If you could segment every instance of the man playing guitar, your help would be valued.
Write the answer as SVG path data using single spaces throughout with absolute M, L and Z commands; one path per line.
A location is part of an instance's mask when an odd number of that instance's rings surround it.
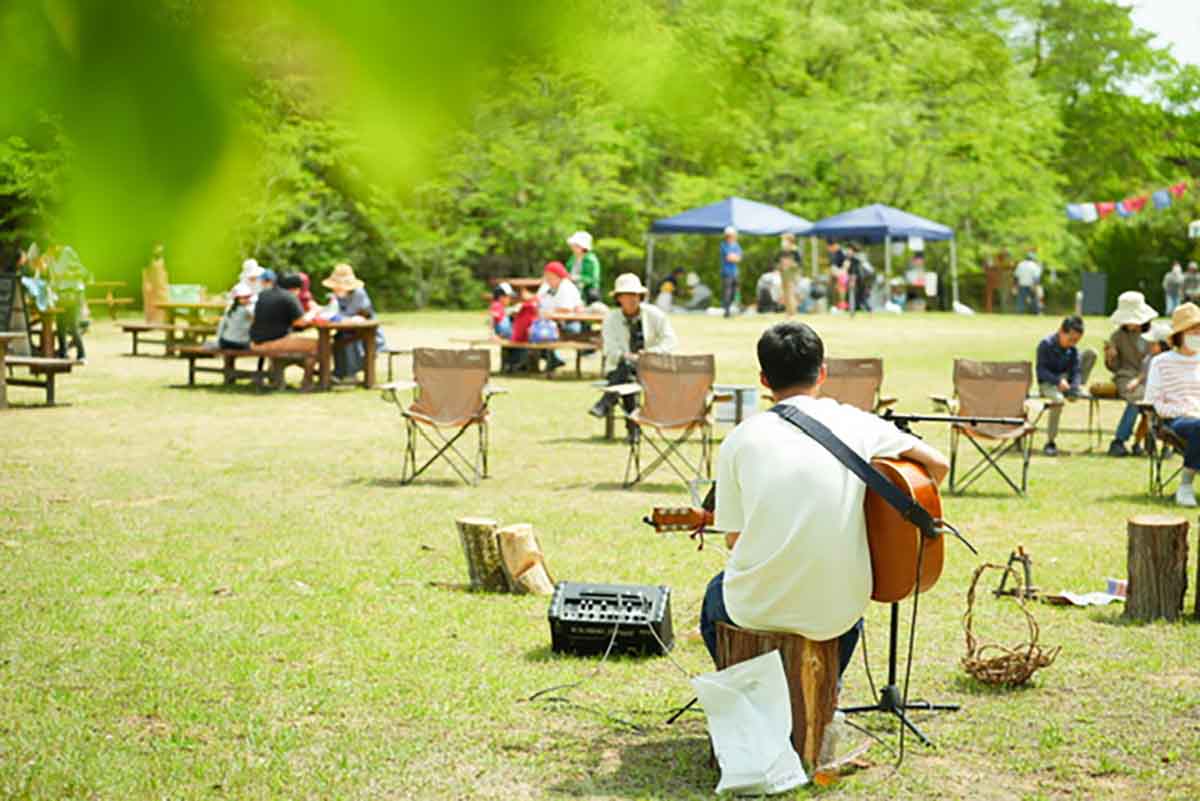
M 716 659 L 716 623 L 721 622 L 749 629 L 792 632 L 817 641 L 840 638 L 840 672 L 846 669 L 859 638 L 863 613 L 872 593 L 872 572 L 864 508 L 866 486 L 823 446 L 777 414 L 758 414 L 741 423 L 725 440 L 719 452 L 715 499 L 715 530 L 724 531 L 732 551 L 726 569 L 709 581 L 701 612 L 701 633 L 711 656 Z M 876 416 L 817 395 L 826 377 L 823 342 L 809 325 L 785 321 L 765 331 L 757 345 L 761 384 L 771 391 L 778 402 L 789 403 L 823 424 L 863 459 L 898 458 L 920 463 L 939 484 L 950 468 L 942 453 Z

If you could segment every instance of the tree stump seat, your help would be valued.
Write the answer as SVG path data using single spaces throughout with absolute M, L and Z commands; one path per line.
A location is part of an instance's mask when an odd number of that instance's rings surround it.
M 789 689 L 792 718 L 792 744 L 810 775 L 817 766 L 826 727 L 832 721 L 838 698 L 839 666 L 839 640 L 814 641 L 792 633 L 757 631 L 717 623 L 717 668 L 723 669 L 774 650 L 780 651 Z
M 1172 622 L 1180 617 L 1188 581 L 1187 571 L 1189 523 L 1185 518 L 1161 515 L 1141 515 L 1127 520 L 1127 563 L 1128 571 L 1127 594 L 1124 613 L 1126 619 L 1136 621 L 1149 621 L 1161 618 Z

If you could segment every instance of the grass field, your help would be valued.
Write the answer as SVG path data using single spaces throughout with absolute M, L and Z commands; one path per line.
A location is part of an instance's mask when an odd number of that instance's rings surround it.
M 183 387 L 183 362 L 124 356 L 128 341 L 104 321 L 90 339 L 90 363 L 60 383 L 61 408 L 17 408 L 0 414 L 0 796 L 6 799 L 543 799 L 681 799 L 710 797 L 716 781 L 700 714 L 667 727 L 665 716 L 692 696 L 684 676 L 669 660 L 613 658 L 568 695 L 576 705 L 527 703 L 533 691 L 589 677 L 596 662 L 551 654 L 544 597 L 487 596 L 455 589 L 467 576 L 453 521 L 464 514 L 533 523 L 558 579 L 670 584 L 678 633 L 694 628 L 704 584 L 722 565 L 718 549 L 697 552 L 683 535 L 656 535 L 638 521 L 653 505 L 685 502 L 686 491 L 667 474 L 632 493 L 619 488 L 626 449 L 600 439 L 602 425 L 584 413 L 595 393 L 585 382 L 498 378 L 512 393 L 494 401 L 492 479 L 470 490 L 442 466 L 415 486 L 399 486 L 402 434 L 398 413 L 375 392 L 345 389 L 322 395 Z M 910 741 L 901 772 L 886 746 L 875 744 L 867 756 L 874 765 L 814 794 L 843 798 L 1057 799 L 1200 798 L 1200 625 L 1122 625 L 1119 605 L 1098 609 L 1035 607 L 1044 644 L 1064 646 L 1058 661 L 1022 690 L 996 691 L 974 683 L 960 668 L 965 591 L 977 558 L 949 542 L 944 578 L 922 601 L 912 695 L 964 705 L 961 712 L 916 718 L 938 745 L 928 750 Z M 1139 512 L 1173 509 L 1146 496 L 1146 461 L 1080 453 L 1055 460 L 1034 456 L 1029 498 L 1016 498 L 992 477 L 966 497 L 945 499 L 946 514 L 990 561 L 1002 561 L 1019 542 L 1034 554 L 1034 582 L 1052 591 L 1102 589 L 1105 576 L 1125 576 L 1125 519 Z M 949 391 L 951 357 L 1028 358 L 1053 319 L 924 317 L 816 318 L 830 355 L 883 355 L 887 390 L 909 411 L 929 412 L 928 394 Z M 715 352 L 720 382 L 756 381 L 753 345 L 765 319 L 674 318 L 684 352 Z M 479 330 L 478 314 L 389 315 L 386 330 L 392 343 L 429 345 Z M 1013 644 L 1025 636 L 1015 609 L 983 593 L 979 633 Z M 886 607 L 871 605 L 866 636 L 877 682 L 885 669 Z M 681 635 L 673 659 L 690 674 L 710 669 L 702 643 Z M 860 653 L 847 673 L 843 704 L 871 701 Z M 886 719 L 859 719 L 892 745 L 894 728 Z M 1093 319 L 1083 344 L 1098 347 L 1108 325 Z M 17 404 L 40 402 L 37 391 L 16 387 L 9 396 Z M 946 431 L 926 424 L 918 432 L 945 448 Z M 1064 423 L 1080 429 L 1087 407 L 1075 403 Z M 1085 437 L 1072 433 L 1059 446 L 1079 452 Z M 1104 419 L 1111 430 L 1119 408 L 1109 404 Z

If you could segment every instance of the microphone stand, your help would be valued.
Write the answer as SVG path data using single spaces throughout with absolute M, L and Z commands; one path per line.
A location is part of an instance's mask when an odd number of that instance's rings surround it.
M 932 745 L 932 741 L 909 719 L 907 712 L 911 710 L 936 711 L 958 711 L 961 705 L 953 704 L 936 704 L 925 701 L 911 701 L 905 704 L 897 682 L 899 623 L 899 602 L 892 602 L 890 606 L 890 627 L 887 684 L 881 688 L 877 702 L 873 704 L 840 709 L 846 715 L 873 712 L 882 712 L 892 714 L 927 746 Z

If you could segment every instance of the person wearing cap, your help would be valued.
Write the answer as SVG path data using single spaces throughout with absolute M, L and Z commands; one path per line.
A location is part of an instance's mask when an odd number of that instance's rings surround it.
M 1187 443 L 1181 480 L 1175 496 L 1176 504 L 1192 508 L 1197 505 L 1193 483 L 1196 471 L 1200 466 L 1200 308 L 1189 302 L 1180 305 L 1171 316 L 1170 343 L 1173 349 L 1155 356 L 1150 363 L 1145 384 L 1145 400 L 1153 404 L 1156 412 L 1168 427 Z
M 297 271 L 296 274 L 301 281 L 302 285 L 298 298 L 303 309 L 307 312 L 317 310 L 318 306 L 311 291 L 311 280 L 308 274 L 302 271 Z
M 1183 289 L 1184 279 L 1183 270 L 1180 263 L 1177 259 L 1164 275 L 1162 283 L 1165 299 L 1165 315 L 1170 316 L 1180 303 Z
M 267 356 L 285 353 L 302 353 L 306 355 L 302 389 L 307 391 L 312 388 L 318 350 L 317 339 L 293 334 L 293 324 L 308 317 L 301 306 L 298 297 L 302 283 L 296 274 L 286 273 L 278 278 L 277 285 L 260 293 L 255 304 L 252 323 L 250 329 L 251 351 Z
M 246 350 L 250 348 L 251 340 L 250 332 L 253 320 L 253 302 L 256 289 L 245 282 L 240 282 L 230 292 L 231 300 L 229 305 L 222 314 L 217 331 L 217 345 L 221 350 Z
M 702 282 L 698 274 L 694 272 L 688 272 L 685 281 L 688 288 L 690 297 L 684 307 L 686 311 L 704 311 L 711 305 L 713 294 L 712 290 Z
M 1117 396 L 1124 399 L 1127 403 L 1108 450 L 1108 456 L 1121 457 L 1129 454 L 1125 444 L 1132 434 L 1139 414 L 1136 403 L 1141 400 L 1142 390 L 1139 377 L 1147 346 L 1142 334 L 1149 330 L 1151 321 L 1157 316 L 1157 311 L 1146 303 L 1142 293 L 1135 291 L 1126 291 L 1119 296 L 1117 309 L 1110 317 L 1110 322 L 1117 327 L 1106 343 L 1104 351 L 1105 365 L 1111 372 Z
M 277 279 L 277 274 L 272 269 L 263 269 L 258 278 L 259 291 L 262 292 L 275 286 Z
M 1014 277 L 1016 281 L 1017 305 L 1017 314 L 1024 314 L 1028 308 L 1029 313 L 1036 315 L 1040 313 L 1037 288 L 1040 282 L 1043 270 L 1036 260 L 1036 254 L 1030 250 L 1014 270 Z
M 1056 438 L 1061 417 L 1064 399 L 1075 399 L 1088 397 L 1081 387 L 1086 383 L 1097 358 L 1095 349 L 1087 349 L 1081 354 L 1076 348 L 1084 332 L 1084 321 L 1078 316 L 1071 316 L 1063 320 L 1058 330 L 1045 337 L 1037 347 L 1036 373 L 1041 396 L 1053 403 L 1048 410 L 1047 439 L 1043 451 L 1046 456 L 1057 456 Z
M 636 274 L 626 273 L 617 277 L 612 295 L 618 305 L 608 313 L 602 328 L 604 357 L 615 367 L 606 376 L 608 387 L 636 381 L 637 357 L 643 352 L 670 353 L 676 345 L 676 337 L 667 315 L 651 304 L 644 301 L 647 291 Z M 618 401 L 618 394 L 607 392 L 589 410 L 590 414 L 603 419 Z M 636 407 L 636 397 L 627 395 L 620 398 L 628 416 Z M 639 427 L 627 419 L 627 439 L 633 442 L 640 434 Z
M 510 284 L 506 282 L 501 282 L 492 289 L 492 300 L 489 306 L 489 323 L 493 334 L 506 339 L 510 338 L 512 333 L 512 325 L 508 313 L 508 305 L 515 294 Z
M 738 233 L 736 228 L 728 225 L 724 230 L 720 251 L 721 267 L 720 273 L 722 284 L 722 303 L 725 318 L 731 317 L 731 308 L 738 288 L 739 266 L 743 256 L 742 248 L 738 243 Z
M 564 265 L 556 261 L 551 261 L 544 266 L 543 281 L 537 292 L 538 303 L 543 316 L 581 311 L 583 303 L 579 290 L 570 277 Z M 566 364 L 555 351 L 549 349 L 546 353 L 547 369 L 553 370 Z M 576 334 L 582 330 L 580 322 L 568 322 L 562 326 L 566 330 Z
M 568 264 L 570 277 L 580 291 L 585 301 L 590 304 L 600 299 L 601 277 L 601 265 L 593 250 L 593 239 L 590 233 L 583 231 L 577 231 L 566 240 L 572 251 L 572 255 Z
M 684 269 L 676 268 L 659 281 L 655 289 L 654 305 L 666 313 L 670 313 L 674 306 L 675 297 L 679 291 L 680 285 L 684 277 Z
M 336 265 L 331 275 L 322 282 L 322 286 L 331 290 L 336 298 L 339 314 L 343 320 L 360 321 L 375 318 L 376 314 L 370 298 L 365 289 L 364 282 L 357 278 L 351 265 L 343 263 Z M 334 377 L 343 381 L 352 379 L 363 367 L 365 356 L 365 346 L 359 333 L 351 331 L 340 331 L 335 335 L 333 345 L 334 367 Z M 375 333 L 377 351 L 387 347 L 381 330 L 376 328 Z
M 227 295 L 228 299 L 232 302 L 235 298 L 235 291 L 243 291 L 248 288 L 251 292 L 250 305 L 252 312 L 255 299 L 261 289 L 259 279 L 265 271 L 254 258 L 247 258 L 243 263 L 237 282 Z

